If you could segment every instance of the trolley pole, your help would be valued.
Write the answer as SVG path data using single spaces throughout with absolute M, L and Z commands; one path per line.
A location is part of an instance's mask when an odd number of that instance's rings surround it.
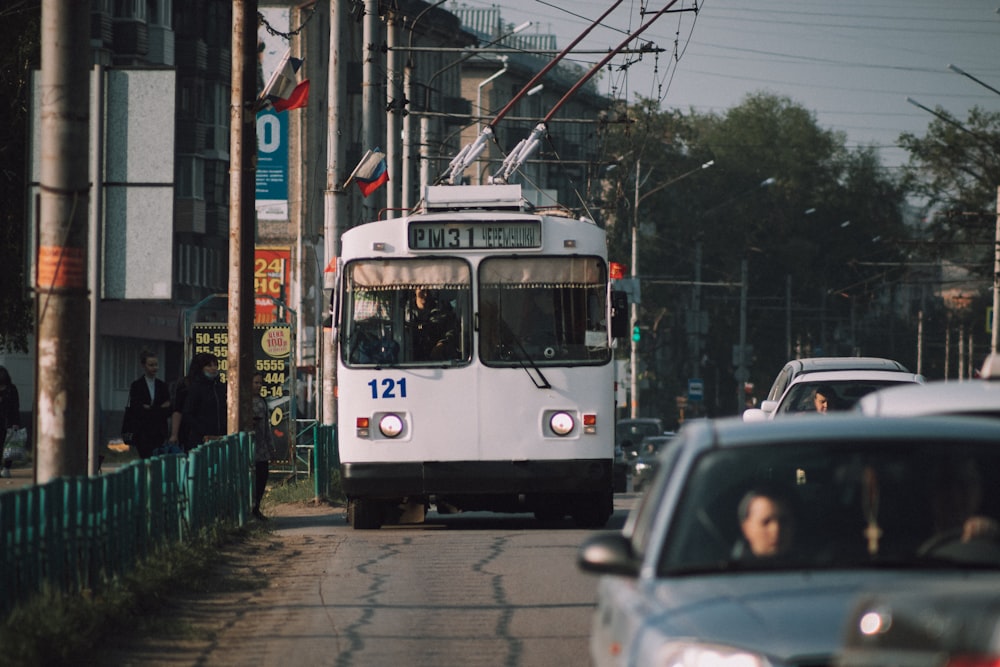
M 91 320 L 87 288 L 88 264 L 90 58 L 89 47 L 89 3 L 42 0 L 41 105 L 40 211 L 35 285 L 37 330 L 35 431 L 36 435 L 35 483 L 41 484 L 62 476 L 87 475 L 88 445 L 88 402 L 90 329 L 80 324 Z
M 228 388 L 227 432 L 253 431 L 251 391 L 254 363 L 252 344 L 254 303 L 253 268 L 256 215 L 255 207 L 256 117 L 254 109 L 256 97 L 256 54 L 258 19 L 258 0 L 233 0 L 232 58 L 230 116 L 231 127 L 230 148 L 230 219 L 229 268 L 228 366 L 226 376 Z

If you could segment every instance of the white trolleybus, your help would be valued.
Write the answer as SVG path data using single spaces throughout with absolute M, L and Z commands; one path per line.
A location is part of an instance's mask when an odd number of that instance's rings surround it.
M 601 527 L 613 512 L 612 468 L 615 413 L 611 332 L 628 326 L 624 307 L 612 314 L 605 234 L 593 221 L 529 209 L 518 185 L 426 186 L 421 206 L 410 216 L 367 223 L 343 233 L 334 304 L 337 347 L 338 430 L 341 482 L 349 503 L 349 519 L 355 529 L 373 529 L 398 520 L 405 508 L 436 506 L 439 512 L 470 510 L 534 513 L 542 521 L 571 516 L 579 526 Z

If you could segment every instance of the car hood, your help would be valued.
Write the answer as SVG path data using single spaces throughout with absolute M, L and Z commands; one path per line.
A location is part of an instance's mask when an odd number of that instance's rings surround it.
M 899 573 L 872 570 L 860 571 L 742 574 L 735 576 L 677 578 L 658 581 L 653 597 L 659 608 L 649 615 L 644 625 L 646 631 L 671 639 L 689 639 L 738 647 L 767 655 L 777 662 L 794 663 L 804 658 L 833 655 L 843 644 L 851 612 L 859 594 L 873 591 L 924 586 L 931 581 L 949 579 L 957 582 L 970 578 L 968 573 L 943 574 L 939 572 Z M 989 574 L 991 582 L 1000 583 L 1000 574 Z

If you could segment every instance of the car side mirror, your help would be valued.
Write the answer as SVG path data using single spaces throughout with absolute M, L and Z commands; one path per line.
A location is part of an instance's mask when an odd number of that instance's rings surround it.
M 610 574 L 634 577 L 638 576 L 641 563 L 633 554 L 629 540 L 620 533 L 603 533 L 587 539 L 578 550 L 577 559 L 577 565 L 582 571 L 598 574 Z

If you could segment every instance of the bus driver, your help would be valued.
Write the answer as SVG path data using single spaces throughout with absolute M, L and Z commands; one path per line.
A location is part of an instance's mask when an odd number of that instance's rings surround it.
M 458 323 L 456 314 L 450 304 L 439 297 L 426 287 L 422 286 L 416 288 L 411 298 L 407 304 L 405 321 L 407 330 L 410 336 L 412 357 L 412 361 L 429 361 L 450 360 L 459 358 L 458 340 Z

